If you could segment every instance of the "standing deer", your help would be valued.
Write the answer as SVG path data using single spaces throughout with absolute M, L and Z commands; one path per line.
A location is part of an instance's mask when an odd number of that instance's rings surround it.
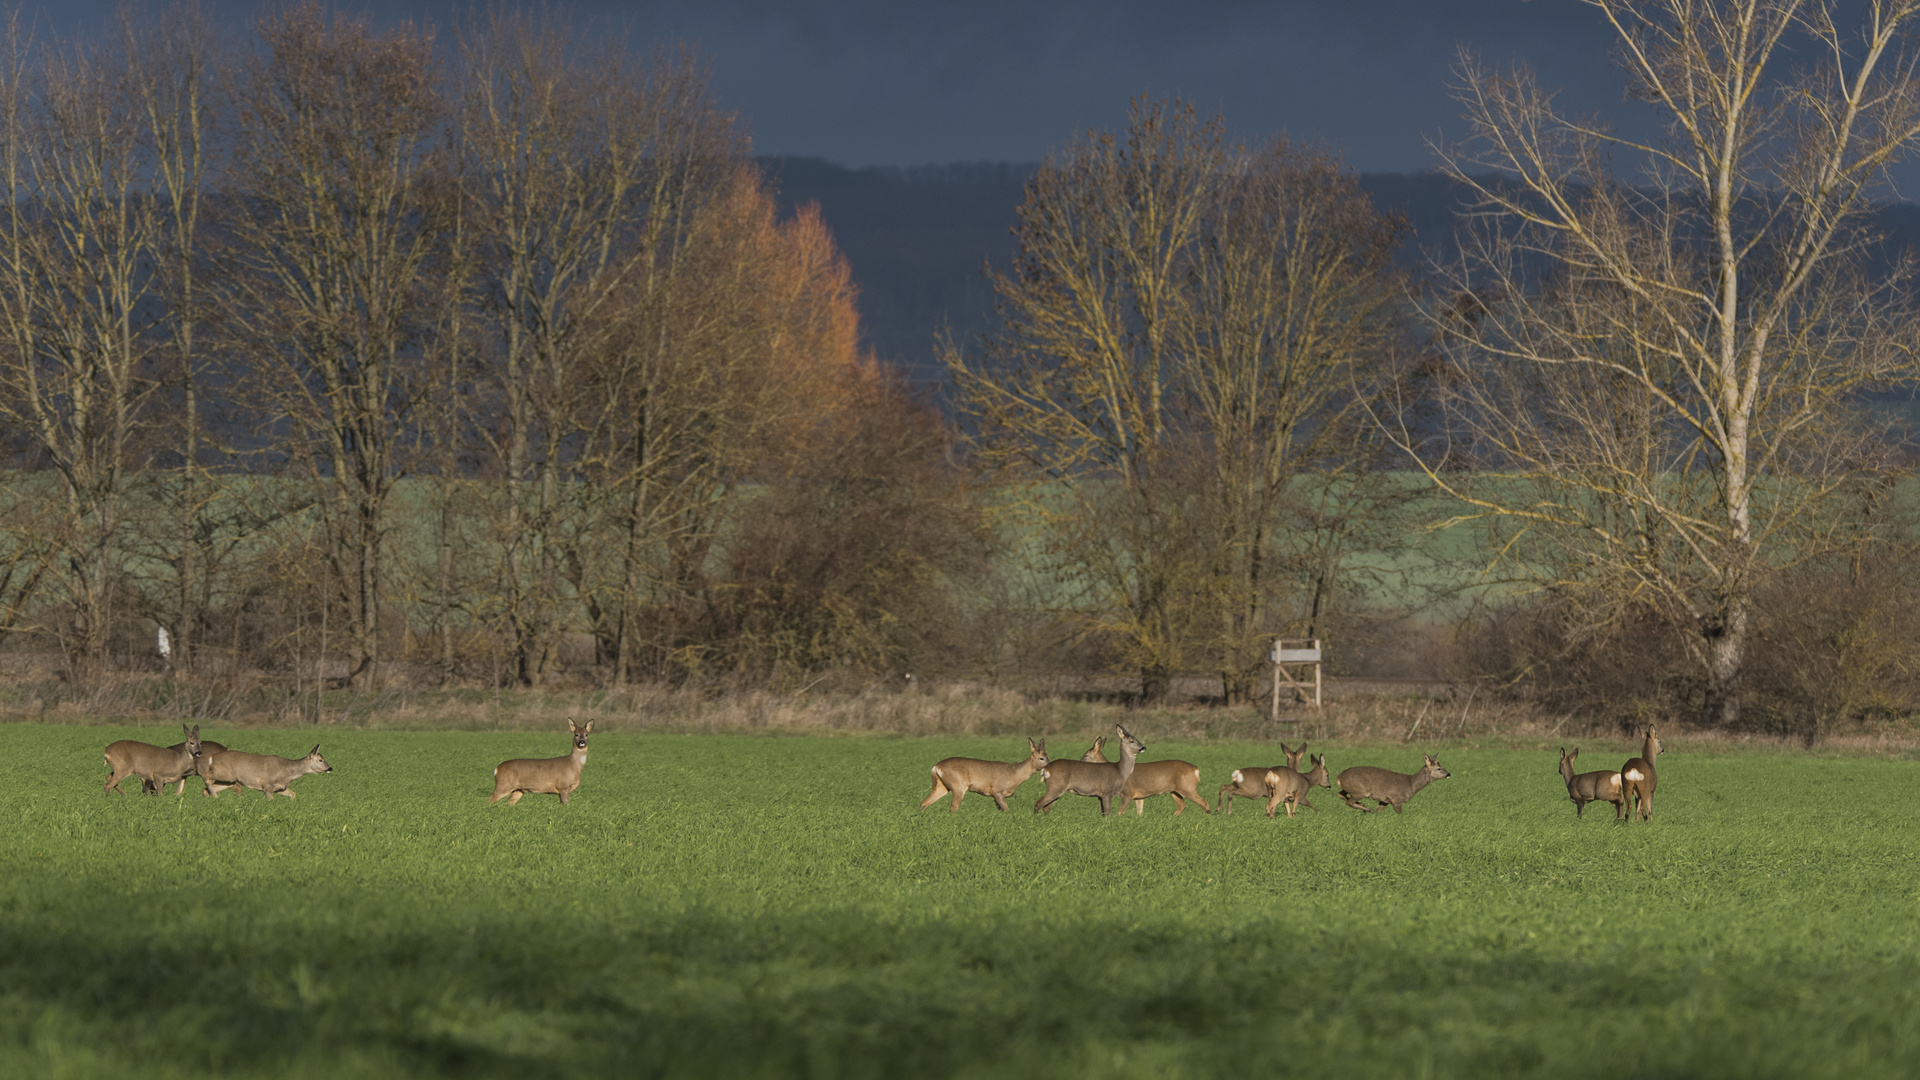
M 1647 727 L 1640 756 L 1628 760 L 1622 767 L 1621 774 L 1624 784 L 1623 798 L 1616 810 L 1625 810 L 1625 820 L 1634 820 L 1636 802 L 1640 821 L 1650 821 L 1651 805 L 1657 782 L 1655 761 L 1663 748 L 1653 727 Z
M 129 776 L 136 775 L 142 778 L 144 792 L 149 784 L 155 785 L 155 790 L 163 790 L 166 783 L 179 782 L 179 794 L 184 793 L 185 779 L 198 771 L 202 748 L 197 724 L 190 728 L 183 724 L 186 740 L 174 747 L 162 747 L 131 740 L 119 740 L 104 749 L 104 763 L 111 772 L 102 792 L 125 793 L 120 784 Z
M 1575 763 L 1580 751 L 1577 747 L 1569 754 L 1564 747 L 1560 749 L 1559 772 L 1565 781 L 1569 797 L 1575 803 L 1578 817 L 1583 817 L 1585 803 L 1605 800 L 1616 807 L 1616 821 L 1620 818 L 1624 810 L 1624 799 L 1621 773 L 1613 770 L 1599 770 L 1575 775 Z
M 950 812 L 956 812 L 966 793 L 976 792 L 990 796 L 1000 811 L 1007 811 L 1007 798 L 1035 773 L 1049 765 L 1044 738 L 1037 743 L 1029 736 L 1030 753 L 1025 760 L 1011 763 L 956 757 L 944 759 L 931 767 L 933 789 L 920 805 L 923 810 L 951 791 Z
M 1127 783 L 1135 769 L 1136 757 L 1147 748 L 1121 726 L 1115 726 L 1121 741 L 1121 758 L 1118 763 L 1067 761 L 1049 762 L 1041 771 L 1047 785 L 1044 794 L 1034 805 L 1034 811 L 1050 813 L 1052 806 L 1060 797 L 1069 792 L 1099 799 L 1101 816 L 1109 816 L 1114 799 L 1121 799 L 1124 810 Z
M 1314 767 L 1304 775 L 1293 768 L 1276 768 L 1270 771 L 1267 780 L 1271 793 L 1266 806 L 1266 814 L 1271 820 L 1279 804 L 1285 803 L 1289 818 L 1294 817 L 1298 806 L 1302 805 L 1319 812 L 1306 797 L 1313 786 L 1331 788 L 1328 768 L 1323 754 L 1312 757 Z
M 1176 804 L 1175 816 L 1181 815 L 1187 802 L 1197 803 L 1210 815 L 1211 809 L 1198 792 L 1199 769 L 1188 762 L 1173 759 L 1161 762 L 1138 763 L 1127 785 L 1126 800 L 1131 801 L 1137 815 L 1143 814 L 1144 799 L 1161 794 L 1172 794 Z M 1106 762 L 1103 752 L 1105 737 L 1101 735 L 1080 760 L 1084 762 Z
M 227 751 L 228 747 L 215 741 L 203 740 L 200 743 L 200 754 L 203 759 L 213 754 Z M 142 778 L 143 794 L 165 793 L 153 780 Z M 168 750 L 179 751 L 187 749 L 187 743 L 183 741 L 167 748 Z M 175 794 L 183 794 L 186 777 L 182 777 L 179 782 L 181 790 Z M 197 775 L 197 771 L 188 775 Z
M 1232 809 L 1232 799 L 1236 797 L 1263 800 L 1271 796 L 1272 790 L 1267 781 L 1267 774 L 1282 767 L 1299 773 L 1300 760 L 1308 745 L 1303 743 L 1299 749 L 1290 749 L 1282 742 L 1280 746 L 1287 759 L 1286 766 L 1256 767 L 1247 767 L 1235 770 L 1230 781 L 1220 787 L 1217 799 L 1230 816 Z
M 1438 764 L 1432 756 L 1424 756 L 1423 769 L 1413 774 L 1400 774 L 1383 768 L 1366 766 L 1349 768 L 1338 775 L 1339 795 L 1350 806 L 1370 813 L 1377 812 L 1383 805 L 1391 805 L 1397 814 L 1402 813 L 1404 804 L 1416 793 L 1433 781 L 1449 777 L 1450 773 Z M 1376 803 L 1370 808 L 1362 805 L 1360 799 L 1370 799 Z
M 563 805 L 569 803 L 571 793 L 579 787 L 588 749 L 588 739 L 593 723 L 591 718 L 583 727 L 568 718 L 573 745 L 572 753 L 560 757 L 544 759 L 514 759 L 502 762 L 494 768 L 495 788 L 488 801 L 489 805 L 510 794 L 509 805 L 516 805 L 526 793 L 556 793 Z
M 231 751 L 218 753 L 202 759 L 200 772 L 205 781 L 204 796 L 217 797 L 230 787 L 241 786 L 262 791 L 269 800 L 277 793 L 284 793 L 290 800 L 296 797 L 289 786 L 293 780 L 305 775 L 332 772 L 332 767 L 321 757 L 318 744 L 302 759 L 290 759 L 274 755 L 261 755 Z

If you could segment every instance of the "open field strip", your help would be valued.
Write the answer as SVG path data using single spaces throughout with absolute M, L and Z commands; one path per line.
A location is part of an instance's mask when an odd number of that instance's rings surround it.
M 1099 820 L 1092 799 L 1069 797 L 1047 818 L 1029 812 L 1041 783 L 1031 779 L 1004 816 L 976 794 L 957 813 L 918 809 L 933 760 L 955 753 L 1012 761 L 1025 741 L 595 734 L 582 786 L 566 808 L 550 795 L 489 807 L 490 767 L 503 758 L 563 754 L 565 732 L 433 733 L 202 729 L 237 748 L 297 757 L 318 740 L 335 773 L 296 780 L 297 802 L 234 790 L 217 800 L 102 796 L 101 747 L 117 737 L 172 741 L 168 728 L 0 725 L 0 1074 L 12 1076 L 581 1076 L 1217 1076 L 1228 1070 L 1290 1075 L 1902 1076 L 1920 1055 L 1920 762 L 1905 759 L 1690 753 L 1684 735 L 1669 738 L 1651 827 L 1615 826 L 1604 803 L 1577 821 L 1549 752 L 1416 745 L 1388 749 L 1323 746 L 1334 770 L 1371 763 L 1411 772 L 1427 748 L 1454 774 L 1415 796 L 1404 815 L 1356 813 L 1316 788 L 1321 813 L 1270 822 L 1243 801 L 1233 816 L 1174 815 L 1163 796 L 1139 819 Z M 1179 756 L 1200 765 L 1208 801 L 1231 768 L 1280 761 L 1276 746 L 1151 742 L 1145 760 Z M 1587 742 L 1581 768 L 1617 767 L 1628 747 Z M 1077 756 L 1087 741 L 1052 737 L 1055 756 Z

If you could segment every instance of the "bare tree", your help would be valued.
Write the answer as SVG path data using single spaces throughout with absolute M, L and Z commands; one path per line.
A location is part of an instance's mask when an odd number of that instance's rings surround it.
M 633 359 L 653 347 L 626 328 L 659 304 L 682 265 L 692 217 L 745 147 L 710 100 L 701 72 L 687 59 L 636 66 L 617 35 L 592 40 L 557 16 L 531 16 L 495 10 L 462 33 L 463 85 L 459 138 L 467 177 L 473 187 L 482 316 L 498 360 L 492 385 L 498 423 L 481 426 L 506 481 L 499 544 L 503 554 L 498 611 L 509 637 L 514 678 L 525 686 L 540 682 L 568 606 L 583 602 L 580 550 L 604 506 L 605 487 L 580 482 L 590 471 L 605 477 L 614 402 L 591 369 L 620 347 Z
M 208 472 L 209 460 L 221 458 L 223 448 L 208 440 L 203 422 L 204 389 L 212 352 L 204 329 L 212 314 L 205 279 L 207 256 L 202 236 L 208 177 L 216 171 L 216 81 L 230 59 L 201 7 L 188 0 L 157 16 L 124 7 L 119 14 L 119 28 L 139 143 L 146 154 L 144 185 L 154 213 L 152 275 L 161 350 L 160 397 L 167 404 L 154 419 L 159 430 L 145 484 L 167 525 L 138 540 L 149 564 L 168 567 L 173 580 L 147 600 L 156 619 L 171 635 L 171 665 L 184 672 L 193 670 L 199 628 L 212 601 L 214 583 L 209 573 L 221 556 L 221 538 L 235 539 L 232 521 L 245 516 Z
M 1832 550 L 1827 500 L 1879 456 L 1864 451 L 1856 403 L 1862 390 L 1912 376 L 1912 317 L 1897 276 L 1874 278 L 1864 216 L 1887 171 L 1920 137 L 1920 81 L 1898 50 L 1917 6 L 1872 0 L 1856 32 L 1837 23 L 1833 4 L 1796 0 L 1589 0 L 1609 25 L 1632 95 L 1658 110 L 1662 137 L 1639 142 L 1590 119 L 1564 116 L 1528 71 L 1500 75 L 1464 58 L 1458 88 L 1473 134 L 1442 154 L 1443 167 L 1479 199 L 1471 214 L 1481 226 L 1433 315 L 1447 362 L 1443 393 L 1456 442 L 1443 448 L 1403 438 L 1437 486 L 1464 504 L 1455 521 L 1478 521 L 1491 530 L 1512 580 L 1577 600 L 1595 629 L 1647 611 L 1677 628 L 1702 677 L 1704 718 L 1720 726 L 1737 724 L 1757 584 L 1786 564 Z
M 266 17 L 257 29 L 265 50 L 243 77 L 236 114 L 237 134 L 227 202 L 234 212 L 223 315 L 236 338 L 237 379 L 253 388 L 283 461 L 304 476 L 322 527 L 332 579 L 340 583 L 352 666 L 348 678 L 378 678 L 389 502 L 400 467 L 399 447 L 425 386 L 418 371 L 427 319 L 438 310 L 424 277 L 450 199 L 437 154 L 446 112 L 430 37 L 410 27 L 378 35 L 365 23 L 306 4 Z
M 1163 694 L 1173 673 L 1202 667 L 1220 671 L 1232 696 L 1247 694 L 1264 637 L 1294 624 L 1293 569 L 1282 560 L 1280 508 L 1295 496 L 1299 472 L 1336 460 L 1358 372 L 1392 337 L 1390 256 L 1398 227 L 1377 215 L 1336 160 L 1282 143 L 1251 153 L 1224 143 L 1222 120 L 1200 121 L 1190 108 L 1136 102 L 1125 138 L 1100 133 L 1047 162 L 1029 184 L 1016 233 L 1019 251 L 1009 272 L 990 272 L 1005 326 L 976 361 L 950 345 L 946 354 L 963 408 L 980 426 L 976 446 L 987 462 L 1013 469 L 1035 486 L 1013 504 L 1043 539 L 1049 570 L 1062 587 L 1083 589 L 1075 614 L 1083 628 L 1115 642 L 1149 698 Z
M 16 20 L 8 22 L 8 66 L 0 80 L 0 181 L 6 196 L 0 226 L 0 421 L 30 438 L 35 453 L 53 467 L 66 513 L 59 537 L 71 618 L 68 656 L 85 669 L 102 664 L 119 594 L 129 469 L 136 461 L 143 402 L 154 386 L 147 368 L 151 345 L 143 331 L 157 221 L 145 187 L 147 159 L 142 147 L 138 98 L 128 92 L 125 64 L 103 51 L 75 45 L 47 49 L 31 64 Z

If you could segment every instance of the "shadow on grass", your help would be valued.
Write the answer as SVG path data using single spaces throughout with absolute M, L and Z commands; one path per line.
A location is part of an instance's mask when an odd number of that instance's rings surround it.
M 200 930 L 147 933 L 139 925 L 12 914 L 0 926 L 0 1068 L 15 1076 L 114 1070 L 118 1075 L 717 1076 L 1214 1076 L 1265 1061 L 1283 1073 L 1478 1076 L 1559 1074 L 1606 1061 L 1610 1076 L 1891 1076 L 1918 1051 L 1915 964 L 1902 960 L 1854 970 L 1788 960 L 1688 972 L 1642 956 L 1607 964 L 1549 958 L 1509 944 L 1417 950 L 1263 921 L 1221 931 L 946 919 L 880 923 L 864 913 L 744 920 L 703 913 L 631 920 L 556 913 L 452 925 L 430 932 L 385 933 L 349 916 L 322 926 L 247 924 L 235 936 Z

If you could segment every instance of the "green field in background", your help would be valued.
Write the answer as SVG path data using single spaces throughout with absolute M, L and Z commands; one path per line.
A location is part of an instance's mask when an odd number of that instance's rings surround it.
M 1605 805 L 1577 821 L 1548 752 L 1421 745 L 1382 750 L 1327 747 L 1334 770 L 1369 763 L 1409 770 L 1432 748 L 1454 775 L 1417 795 L 1403 816 L 1355 813 L 1316 789 L 1320 813 L 1269 821 L 1243 801 L 1233 816 L 1174 815 L 1163 797 L 1142 818 L 1099 820 L 1093 800 L 1069 797 L 1049 817 L 1031 814 L 1038 777 L 1000 815 L 984 797 L 920 812 L 930 763 L 951 753 L 1014 759 L 1024 741 L 595 734 L 582 788 L 566 808 L 550 795 L 489 807 L 490 766 L 505 757 L 562 754 L 564 733 L 204 731 L 238 749 L 297 755 L 317 741 L 336 772 L 296 780 L 297 802 L 236 790 L 218 799 L 102 796 L 101 747 L 118 736 L 168 741 L 170 729 L 0 725 L 0 1074 L 11 1076 L 767 1076 L 1218 1077 L 1223 1075 L 1845 1077 L 1909 1075 L 1920 1049 L 1920 761 L 1690 752 L 1683 736 L 1670 740 L 1652 826 L 1615 826 Z M 1199 763 L 1208 800 L 1231 768 L 1279 760 L 1274 747 L 1164 743 L 1146 754 Z M 1584 767 L 1615 765 L 1627 747 L 1587 745 Z M 1077 755 L 1088 741 L 1054 738 L 1056 755 Z

